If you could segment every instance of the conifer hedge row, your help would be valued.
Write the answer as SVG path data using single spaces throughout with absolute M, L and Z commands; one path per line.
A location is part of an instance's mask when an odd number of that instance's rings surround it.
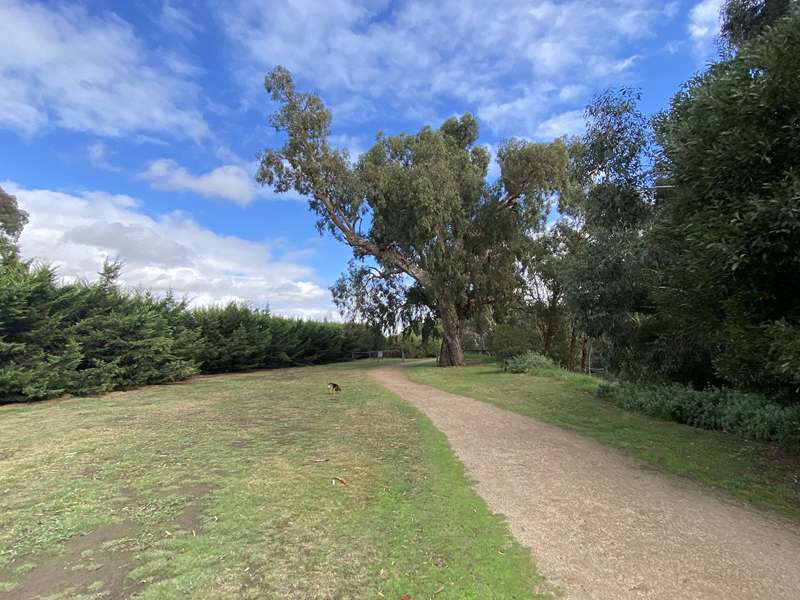
M 51 267 L 33 266 L 13 259 L 0 262 L 0 403 L 40 400 L 66 394 L 85 395 L 185 379 L 197 373 L 218 373 L 254 369 L 327 363 L 349 359 L 354 351 L 370 350 L 376 342 L 370 329 L 360 325 L 296 320 L 274 316 L 266 310 L 237 305 L 190 310 L 184 302 L 169 296 L 160 298 L 148 292 L 125 292 L 118 287 L 119 265 L 107 264 L 97 282 L 60 283 Z

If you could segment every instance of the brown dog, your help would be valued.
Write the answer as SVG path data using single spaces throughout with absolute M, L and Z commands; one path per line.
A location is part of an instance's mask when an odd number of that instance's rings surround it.
M 331 394 L 336 394 L 340 392 L 341 392 L 341 387 L 337 384 L 332 382 L 327 384 L 327 387 Z

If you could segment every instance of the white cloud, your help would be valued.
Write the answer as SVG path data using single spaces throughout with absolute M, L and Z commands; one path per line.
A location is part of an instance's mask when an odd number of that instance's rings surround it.
M 567 101 L 572 101 L 584 97 L 588 94 L 589 90 L 585 85 L 575 84 L 569 84 L 560 89 L 558 96 L 560 100 Z
M 105 144 L 100 141 L 95 141 L 87 146 L 87 157 L 89 161 L 95 168 L 106 171 L 117 172 L 122 170 L 109 162 L 108 150 Z
M 169 159 L 159 159 L 149 163 L 139 177 L 149 182 L 154 189 L 174 191 L 187 191 L 197 193 L 204 196 L 229 200 L 241 205 L 247 205 L 254 199 L 257 190 L 252 176 L 245 169 L 238 165 L 224 165 L 204 174 L 196 175 Z
M 193 69 L 173 56 L 162 56 L 148 49 L 127 23 L 111 13 L 92 15 L 79 3 L 64 3 L 54 6 L 15 0 L 3 0 L 0 4 L 0 125 L 16 130 L 25 135 L 32 135 L 47 127 L 58 127 L 105 136 L 119 136 L 135 132 L 150 132 L 198 140 L 208 135 L 208 126 L 197 108 L 199 91 L 189 78 Z
M 537 127 L 536 136 L 541 139 L 549 140 L 566 135 L 571 136 L 578 136 L 584 133 L 585 127 L 584 111 L 580 110 L 574 110 L 558 114 L 544 121 Z
M 528 134 L 562 102 L 581 102 L 585 97 L 579 91 L 619 81 L 632 68 L 637 56 L 630 56 L 629 45 L 652 34 L 651 29 L 674 16 L 674 2 L 665 6 L 645 0 L 611 0 L 607 2 L 510 0 L 499 4 L 480 0 L 408 1 L 392 6 L 385 1 L 334 0 L 323 3 L 312 0 L 300 0 L 291 3 L 256 0 L 238 0 L 218 11 L 227 35 L 243 57 L 239 69 L 251 90 L 271 65 L 283 64 L 320 92 L 334 109 L 335 119 L 368 118 L 375 106 L 412 118 L 425 113 L 438 115 L 443 107 L 475 110 L 496 133 L 526 134 L 519 126 L 528 127 Z M 523 80 L 524 88 L 513 84 Z
M 675 17 L 678 13 L 680 9 L 680 0 L 675 0 L 667 3 L 666 4 L 663 11 L 665 17 L 670 19 Z
M 684 40 L 679 40 L 675 41 L 671 41 L 664 47 L 668 54 L 672 55 L 677 54 L 686 43 Z
M 700 58 L 707 58 L 713 54 L 715 47 L 715 42 L 720 30 L 720 12 L 724 0 L 703 0 L 690 9 L 688 29 L 695 54 Z
M 257 197 L 261 199 L 308 202 L 307 198 L 300 195 L 293 190 L 278 194 L 269 188 L 260 186 L 254 179 L 260 165 L 258 160 L 245 160 L 226 146 L 221 145 L 215 148 L 215 156 L 221 161 L 228 163 L 207 173 L 198 175 L 193 174 L 185 167 L 170 159 L 160 159 L 149 162 L 144 171 L 137 176 L 149 182 L 154 189 L 197 193 L 206 197 L 219 198 L 232 201 L 242 206 L 249 204 Z M 341 144 L 350 150 L 351 159 L 355 159 L 362 151 L 357 138 L 350 136 L 332 136 L 331 143 L 335 146 Z
M 222 236 L 199 225 L 185 214 L 172 213 L 153 218 L 140 212 L 138 201 L 128 196 L 93 192 L 69 193 L 40 189 L 25 189 L 5 180 L 0 186 L 19 200 L 21 207 L 30 213 L 30 221 L 20 239 L 21 252 L 26 259 L 37 258 L 51 263 L 66 280 L 93 279 L 106 258 L 118 258 L 124 262 L 122 282 L 125 286 L 147 288 L 159 293 L 170 291 L 190 297 L 193 305 L 204 305 L 234 300 L 270 306 L 277 313 L 295 316 L 334 317 L 335 312 L 331 304 L 329 291 L 318 284 L 313 269 L 283 257 L 273 258 L 269 245 L 230 236 Z
M 166 31 L 187 39 L 193 38 L 196 33 L 202 29 L 202 27 L 189 11 L 173 1 L 169 0 L 164 0 L 162 3 L 160 16 L 158 21 L 160 26 Z
M 500 177 L 501 173 L 500 167 L 497 161 L 498 144 L 483 144 L 490 157 L 490 160 L 486 178 L 490 183 L 495 181 Z
M 521 129 L 530 128 L 537 119 L 547 110 L 548 102 L 546 94 L 540 90 L 524 90 L 508 101 L 496 102 L 487 102 L 478 107 L 478 118 L 496 131 L 504 131 L 514 130 L 518 135 Z

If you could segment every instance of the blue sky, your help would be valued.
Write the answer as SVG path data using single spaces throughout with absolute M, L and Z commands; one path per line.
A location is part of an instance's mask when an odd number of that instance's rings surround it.
M 665 107 L 678 86 L 714 56 L 720 0 L 657 2 L 643 0 L 486 2 L 463 0 L 389 2 L 385 1 L 147 0 L 139 2 L 31 2 L 0 0 L 0 186 L 17 197 L 32 219 L 21 240 L 23 255 L 52 263 L 64 279 L 91 278 L 107 256 L 124 261 L 124 285 L 185 294 L 197 305 L 236 300 L 248 301 L 291 316 L 334 317 L 328 287 L 345 267 L 349 249 L 318 235 L 303 198 L 276 195 L 254 184 L 257 151 L 280 141 L 265 123 L 271 108 L 262 85 L 264 73 L 277 63 L 290 68 L 301 86 L 318 92 L 334 112 L 332 144 L 348 148 L 354 156 L 370 146 L 376 132 L 413 131 L 469 110 L 479 118 L 482 142 L 492 150 L 505 138 L 515 136 L 544 141 L 582 131 L 582 110 L 593 94 L 619 84 L 642 88 L 644 110 L 651 113 Z

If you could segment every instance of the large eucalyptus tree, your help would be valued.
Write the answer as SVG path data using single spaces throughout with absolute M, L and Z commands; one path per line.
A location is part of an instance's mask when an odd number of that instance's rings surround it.
M 439 362 L 443 367 L 464 365 L 463 337 L 464 321 L 510 296 L 518 284 L 518 259 L 523 256 L 532 233 L 543 226 L 550 199 L 561 186 L 567 166 L 566 152 L 562 143 L 538 144 L 511 139 L 503 144 L 497 154 L 502 176 L 491 186 L 485 181 L 490 158 L 486 150 L 477 144 L 478 124 L 470 114 L 446 120 L 439 129 L 424 127 L 417 133 L 388 136 L 378 133 L 375 145 L 352 164 L 346 152 L 329 147 L 331 114 L 317 95 L 296 90 L 291 73 L 279 66 L 267 75 L 264 86 L 278 105 L 269 122 L 286 136 L 283 148 L 263 151 L 257 179 L 279 192 L 293 190 L 309 198 L 310 209 L 318 215 L 318 230 L 327 231 L 353 249 L 354 259 L 347 274 L 333 290 L 339 307 L 387 326 L 422 318 L 440 322 L 443 340 Z

